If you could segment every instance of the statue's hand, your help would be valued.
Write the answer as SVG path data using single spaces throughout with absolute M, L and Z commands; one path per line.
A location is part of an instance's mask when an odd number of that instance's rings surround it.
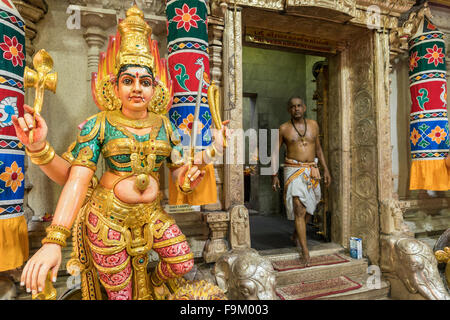
M 31 292 L 35 294 L 44 290 L 46 278 L 49 270 L 52 270 L 52 281 L 56 282 L 57 273 L 61 263 L 61 248 L 58 244 L 48 243 L 42 246 L 28 261 L 23 270 L 21 278 L 21 285 L 25 285 L 27 289 L 27 292 Z
M 185 178 L 187 174 L 187 176 L 190 180 L 190 185 L 191 189 L 195 189 L 201 181 L 205 175 L 205 171 L 204 170 L 200 170 L 197 166 L 193 165 L 188 172 L 189 167 L 190 166 L 186 165 L 180 168 L 179 181 L 180 186 L 182 186 Z
M 34 111 L 33 108 L 25 104 L 24 103 L 24 108 L 25 112 L 23 117 L 12 116 L 12 121 L 16 131 L 17 136 L 23 145 L 24 144 L 30 151 L 35 152 L 42 150 L 45 146 L 48 130 L 45 120 L 38 114 L 36 114 L 36 123 L 34 123 L 33 118 Z M 34 142 L 31 144 L 29 139 L 30 133 L 33 128 L 34 130 Z

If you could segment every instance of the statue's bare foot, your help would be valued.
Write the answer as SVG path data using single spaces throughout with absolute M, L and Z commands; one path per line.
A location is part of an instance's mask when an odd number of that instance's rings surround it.
M 162 286 L 157 286 L 153 287 L 153 291 L 154 297 L 156 300 L 166 300 L 167 298 L 170 294 L 170 292 L 165 284 L 160 285 Z

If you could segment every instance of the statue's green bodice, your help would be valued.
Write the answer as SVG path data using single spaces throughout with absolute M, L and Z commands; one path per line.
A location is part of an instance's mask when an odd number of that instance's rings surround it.
M 149 134 L 139 135 L 131 133 L 120 120 L 118 116 L 118 111 L 104 111 L 88 119 L 83 126 L 78 136 L 76 143 L 72 144 L 65 156 L 65 158 L 71 161 L 72 165 L 80 165 L 88 167 L 95 170 L 101 152 L 105 160 L 108 170 L 121 174 L 123 173 L 138 174 L 144 173 L 148 174 L 158 171 L 163 161 L 166 160 L 169 164 L 173 164 L 170 157 L 174 148 L 178 153 L 178 159 L 182 158 L 182 148 L 179 144 L 180 137 L 174 125 L 164 116 L 153 114 L 149 117 L 150 121 L 148 126 L 152 128 Z

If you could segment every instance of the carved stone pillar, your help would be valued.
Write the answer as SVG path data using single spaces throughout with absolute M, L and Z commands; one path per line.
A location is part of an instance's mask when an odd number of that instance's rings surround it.
M 241 28 L 242 22 L 241 7 L 229 7 L 225 13 L 225 24 L 223 42 L 223 55 L 224 59 L 223 70 L 226 70 L 223 76 L 224 92 L 224 120 L 231 120 L 229 127 L 237 131 L 242 130 L 243 125 L 242 122 L 242 32 Z M 232 206 L 244 203 L 244 188 L 243 165 L 237 163 L 239 150 L 239 145 L 235 143 L 234 137 L 232 137 L 228 147 L 225 152 L 224 177 L 224 195 L 225 209 L 229 210 Z
M 211 78 L 220 88 L 222 81 L 222 59 L 223 43 L 224 23 L 223 19 L 218 17 L 209 17 L 208 22 L 209 53 L 210 59 L 210 68 Z
M 104 48 L 107 38 L 106 30 L 110 27 L 116 25 L 116 14 L 115 10 L 103 9 L 91 6 L 84 7 L 78 7 L 80 14 L 81 25 L 84 29 L 84 37 L 88 47 L 87 57 L 88 63 L 87 81 L 91 80 L 91 73 L 97 71 L 100 53 Z
M 380 192 L 378 182 L 379 169 L 377 124 L 378 104 L 375 93 L 375 84 L 378 71 L 375 67 L 375 42 L 376 36 L 372 33 L 363 38 L 355 40 L 350 49 L 349 55 L 352 59 L 352 63 L 350 76 L 351 82 L 350 136 L 351 166 L 351 187 L 349 233 L 343 240 L 348 242 L 348 236 L 356 236 L 363 239 L 363 248 L 372 264 L 377 264 L 379 260 L 379 202 Z M 382 146 L 385 148 L 390 146 Z
M 210 233 L 209 238 L 206 243 L 204 248 L 203 257 L 206 263 L 215 262 L 222 255 L 228 251 L 229 247 L 227 240 L 225 239 L 227 235 L 229 222 L 229 212 L 211 212 L 206 215 L 206 221 L 208 224 L 210 229 Z

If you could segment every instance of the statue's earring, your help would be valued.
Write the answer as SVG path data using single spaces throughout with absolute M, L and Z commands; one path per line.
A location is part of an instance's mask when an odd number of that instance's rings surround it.
M 168 90 L 165 85 L 161 82 L 159 81 L 154 81 L 158 84 L 154 87 L 154 94 L 148 106 L 148 110 L 152 112 L 154 112 L 158 114 L 163 114 L 167 112 L 166 108 L 170 100 Z

